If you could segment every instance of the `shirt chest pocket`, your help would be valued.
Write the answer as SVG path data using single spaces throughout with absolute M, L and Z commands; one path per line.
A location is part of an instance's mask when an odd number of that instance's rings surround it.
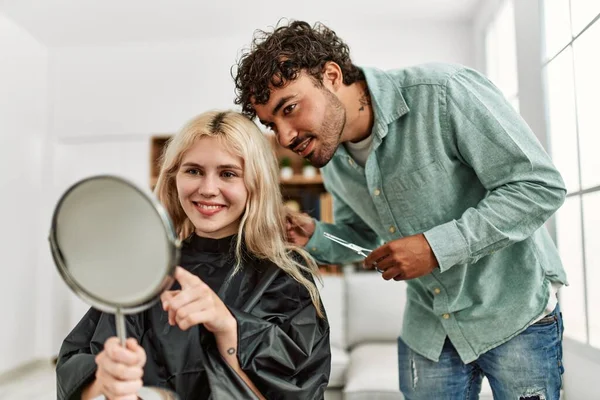
M 459 199 L 460 187 L 453 180 L 439 161 L 434 161 L 407 173 L 403 168 L 397 168 L 389 178 L 388 184 L 390 188 L 389 194 L 392 206 L 398 219 L 408 223 L 412 229 L 411 234 L 420 233 L 435 226 L 449 221 L 457 217 L 453 211 L 457 209 L 456 205 Z

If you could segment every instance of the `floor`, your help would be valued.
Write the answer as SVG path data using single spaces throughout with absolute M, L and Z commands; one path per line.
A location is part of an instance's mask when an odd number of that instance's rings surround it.
M 50 361 L 46 362 L 40 361 L 7 375 L 3 375 L 0 379 L 0 399 L 5 400 L 56 400 L 56 387 L 54 366 Z
M 56 386 L 54 365 L 49 361 L 47 362 L 39 361 L 8 375 L 0 376 L 0 400 L 52 400 L 56 399 Z M 335 400 L 341 397 L 341 393 L 329 391 L 324 398 L 327 400 Z M 562 391 L 561 392 L 561 398 L 563 398 Z

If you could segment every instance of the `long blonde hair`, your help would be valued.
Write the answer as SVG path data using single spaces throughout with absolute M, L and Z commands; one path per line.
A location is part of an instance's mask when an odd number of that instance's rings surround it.
M 235 249 L 236 263 L 236 274 L 242 268 L 243 248 L 256 258 L 269 260 L 305 287 L 308 291 L 319 316 L 324 317 L 317 288 L 302 272 L 306 272 L 319 281 L 317 265 L 312 257 L 303 249 L 290 243 L 285 240 L 285 213 L 279 182 L 278 164 L 273 150 L 267 139 L 254 122 L 238 112 L 230 111 L 210 111 L 193 118 L 174 136 L 170 139 L 163 153 L 161 169 L 154 192 L 169 214 L 180 239 L 184 239 L 194 232 L 194 226 L 183 210 L 178 197 L 176 178 L 184 154 L 198 140 L 205 137 L 217 138 L 233 154 L 242 158 L 244 165 L 244 180 L 248 193 L 247 203 L 239 225 Z M 293 253 L 300 255 L 305 264 L 295 260 Z

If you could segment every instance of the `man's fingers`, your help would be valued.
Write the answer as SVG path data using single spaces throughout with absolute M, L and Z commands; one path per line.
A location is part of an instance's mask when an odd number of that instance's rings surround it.
M 288 237 L 289 241 L 295 244 L 297 242 L 298 238 L 298 234 L 296 232 L 292 231 L 288 232 Z
M 313 223 L 312 217 L 305 213 L 301 213 L 288 210 L 286 217 L 286 221 L 287 221 L 286 225 L 288 230 L 292 229 L 302 233 L 304 235 L 310 236 L 308 231 Z
M 379 269 L 384 271 L 393 267 L 400 265 L 393 257 L 392 255 L 387 256 L 387 257 L 377 260 L 374 266 L 372 267 L 375 267 Z
M 384 264 L 389 264 L 389 261 L 391 258 L 389 254 L 384 254 L 383 256 L 377 257 L 377 255 L 372 258 L 370 257 L 374 254 L 372 252 L 363 262 L 365 268 L 370 269 L 376 268 L 379 269 L 385 269 Z M 389 265 L 387 266 L 389 269 Z
M 396 266 L 388 269 L 383 272 L 382 275 L 383 279 L 388 280 L 393 279 L 398 280 L 402 280 L 403 276 L 403 272 L 400 266 Z M 398 277 L 398 279 L 395 278 Z
M 385 244 L 375 249 L 367 256 L 363 262 L 366 268 L 371 268 L 375 266 L 374 263 L 378 263 L 389 255 L 390 251 L 388 246 L 389 245 Z

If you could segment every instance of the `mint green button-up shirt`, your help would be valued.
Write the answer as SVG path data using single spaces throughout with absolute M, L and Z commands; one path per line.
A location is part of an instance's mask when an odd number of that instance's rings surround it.
M 566 192 L 562 178 L 531 130 L 494 85 L 476 71 L 456 65 L 429 64 L 390 72 L 364 68 L 374 112 L 373 147 L 364 168 L 357 164 L 342 145 L 322 171 L 326 189 L 333 195 L 335 225 L 317 222 L 316 230 L 306 247 L 317 260 L 327 263 L 344 263 L 361 260 L 355 253 L 322 237 L 325 231 L 372 250 L 385 242 L 424 232 L 440 266 L 427 276 L 407 281 L 407 299 L 401 336 L 404 342 L 416 352 L 434 361 L 438 361 L 446 336 L 450 339 L 463 361 L 469 363 L 485 352 L 507 341 L 524 330 L 543 313 L 548 302 L 551 282 L 567 283 L 557 250 L 543 224 L 563 203 Z

